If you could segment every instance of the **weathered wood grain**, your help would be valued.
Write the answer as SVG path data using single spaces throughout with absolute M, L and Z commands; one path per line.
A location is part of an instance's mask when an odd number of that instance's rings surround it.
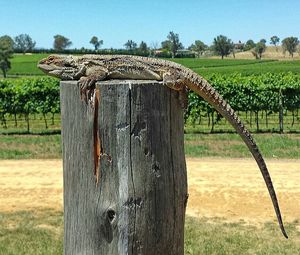
M 98 126 L 101 149 L 99 169 L 99 182 L 96 186 L 94 171 L 93 109 L 80 99 L 80 94 L 77 82 L 61 82 L 61 98 L 63 149 L 64 181 L 64 218 L 65 222 L 64 249 L 65 254 L 107 254 L 111 255 L 120 254 L 143 255 L 162 254 L 183 255 L 185 209 L 187 197 L 187 183 L 183 141 L 183 113 L 178 98 L 178 93 L 169 89 L 154 81 L 124 81 L 116 80 L 97 83 L 100 97 L 98 113 Z

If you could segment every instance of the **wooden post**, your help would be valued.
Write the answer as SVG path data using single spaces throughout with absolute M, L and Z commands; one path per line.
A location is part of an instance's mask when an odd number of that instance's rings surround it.
M 155 81 L 137 81 L 115 80 L 98 83 L 96 88 L 99 92 L 99 106 L 95 108 L 97 115 L 91 106 L 80 99 L 80 92 L 77 82 L 61 82 L 61 99 L 63 150 L 64 185 L 64 255 L 86 254 L 121 255 L 125 254 L 136 255 L 157 255 L 161 254 L 184 255 L 184 230 L 185 210 L 187 199 L 187 181 L 183 139 L 183 112 L 178 97 L 178 92 L 172 90 Z M 98 173 L 99 180 L 97 185 L 94 170 L 94 147 L 95 124 L 98 132 L 101 151 Z M 97 116 L 96 123 L 93 116 Z

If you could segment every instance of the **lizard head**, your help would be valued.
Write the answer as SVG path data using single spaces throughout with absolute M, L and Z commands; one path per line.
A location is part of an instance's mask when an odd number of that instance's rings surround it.
M 39 61 L 38 66 L 42 71 L 49 75 L 59 78 L 63 80 L 76 80 L 80 78 L 82 70 L 75 60 L 75 57 L 71 56 L 50 55 L 46 58 Z

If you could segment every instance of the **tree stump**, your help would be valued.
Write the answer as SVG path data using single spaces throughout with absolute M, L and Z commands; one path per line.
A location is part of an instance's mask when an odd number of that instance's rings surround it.
M 126 254 L 135 255 L 139 254 L 144 255 L 182 255 L 184 251 L 184 229 L 185 211 L 187 200 L 187 180 L 185 158 L 184 154 L 183 113 L 177 92 L 166 87 L 156 81 L 113 80 L 98 83 L 96 87 L 99 97 L 99 105 L 95 104 L 95 109 L 80 98 L 80 91 L 78 83 L 74 81 L 61 82 L 61 97 L 64 193 L 64 255 L 86 254 L 121 255 Z M 95 173 L 95 138 L 99 142 L 101 150 L 100 158 Z

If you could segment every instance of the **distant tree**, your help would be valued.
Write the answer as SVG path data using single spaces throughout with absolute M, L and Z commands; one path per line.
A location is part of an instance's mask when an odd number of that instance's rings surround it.
M 55 50 L 60 51 L 61 51 L 71 46 L 72 44 L 72 42 L 67 38 L 61 35 L 55 35 L 54 38 L 54 44 L 53 46 Z
M 278 42 L 279 44 L 280 38 L 279 37 L 274 35 L 274 37 L 273 35 L 270 39 L 270 44 L 273 44 L 275 47 L 277 52 L 278 49 L 277 46 Z
M 9 36 L 7 35 L 3 35 L 5 36 L 1 36 L 0 39 L 1 45 L 6 48 L 13 49 L 14 44 L 14 40 Z
M 6 78 L 7 71 L 11 68 L 11 64 L 9 60 L 11 57 L 12 59 L 13 51 L 13 46 L 14 42 L 12 38 L 9 36 L 5 35 L 0 37 L 0 68 L 3 74 L 4 78 Z
M 228 56 L 232 51 L 234 49 L 234 45 L 232 41 L 225 36 L 221 35 L 220 35 L 215 38 L 214 39 L 213 45 L 213 49 L 216 54 L 220 55 L 223 60 L 224 56 Z
M 244 50 L 245 51 L 247 51 L 252 49 L 255 48 L 256 45 L 254 41 L 250 39 L 245 43 Z
M 99 40 L 98 37 L 94 36 L 93 36 L 90 41 L 90 43 L 94 45 L 96 51 L 97 50 L 101 47 L 102 44 L 103 46 L 103 40 Z
M 288 37 L 282 40 L 282 44 L 283 52 L 285 53 L 287 50 L 293 59 L 294 52 L 296 52 L 297 48 L 297 47 L 299 44 L 299 39 L 296 37 Z
M 145 55 L 149 53 L 149 50 L 147 45 L 146 42 L 142 41 L 139 46 L 139 48 L 138 48 L 141 53 Z
M 166 41 L 161 42 L 161 47 L 163 50 L 167 50 L 167 51 L 171 52 L 171 42 L 168 40 L 164 40 Z
M 258 42 L 260 42 L 264 44 L 266 44 L 267 40 L 266 39 L 262 39 Z
M 179 35 L 175 33 L 172 31 L 168 34 L 167 38 L 169 42 L 169 47 L 172 54 L 172 58 L 174 58 L 176 54 L 179 49 L 183 49 L 184 48 L 182 44 L 179 39 Z
M 263 52 L 265 52 L 266 48 L 266 41 L 267 40 L 263 39 L 261 40 L 257 43 L 256 44 L 255 48 L 252 50 L 252 54 L 257 58 L 255 59 L 261 59 Z
M 190 46 L 189 49 L 196 52 L 199 58 L 200 55 L 201 56 L 208 47 L 208 46 L 203 43 L 202 41 L 198 40 L 196 40 L 195 43 Z
M 156 52 L 159 47 L 159 43 L 157 41 L 153 41 L 152 43 L 151 41 L 150 48 L 150 54 L 154 56 L 155 56 L 157 52 Z
M 33 50 L 36 44 L 36 42 L 32 40 L 32 38 L 27 34 L 21 34 L 15 37 L 15 46 L 14 44 L 15 49 L 22 51 L 23 53 L 24 54 Z
M 136 49 L 137 47 L 137 43 L 136 43 L 132 40 L 128 40 L 124 45 L 127 50 L 131 51 Z

